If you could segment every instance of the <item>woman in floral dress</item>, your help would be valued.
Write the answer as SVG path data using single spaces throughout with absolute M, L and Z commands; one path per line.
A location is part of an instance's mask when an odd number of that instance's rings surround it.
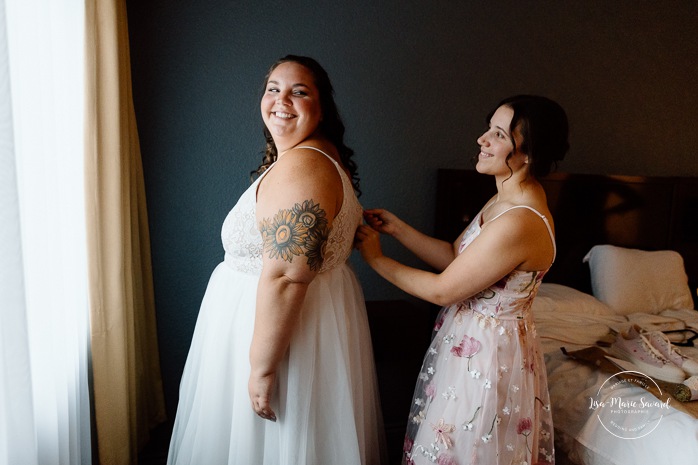
M 437 319 L 433 340 L 425 356 L 415 390 L 404 446 L 403 464 L 413 465 L 436 463 L 440 465 L 554 464 L 553 431 L 545 369 L 530 308 L 543 277 L 555 258 L 554 228 L 543 188 L 537 179 L 548 174 L 557 161 L 562 160 L 568 148 L 568 125 L 564 110 L 556 103 L 544 97 L 523 95 L 503 100 L 488 119 L 489 128 L 477 141 L 480 148 L 476 166 L 478 172 L 493 176 L 497 191 L 453 244 L 427 237 L 385 210 L 368 210 L 363 214 L 368 224 L 361 226 L 357 232 L 356 244 L 367 263 L 381 276 L 410 294 L 443 307 Z M 383 255 L 378 233 L 391 235 L 437 271 L 429 272 L 405 266 Z

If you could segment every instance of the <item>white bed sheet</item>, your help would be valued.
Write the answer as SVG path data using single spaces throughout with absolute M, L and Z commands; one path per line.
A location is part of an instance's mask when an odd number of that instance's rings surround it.
M 698 418 L 672 408 L 667 411 L 654 431 L 639 439 L 621 439 L 606 431 L 597 417 L 604 414 L 604 410 L 596 411 L 590 408 L 590 399 L 596 398 L 599 388 L 610 375 L 570 359 L 561 352 L 560 346 L 572 351 L 591 346 L 608 334 L 610 329 L 621 330 L 635 322 L 667 324 L 669 319 L 680 322 L 687 327 L 698 328 L 698 312 L 693 310 L 667 311 L 658 318 L 651 315 L 617 315 L 592 297 L 563 286 L 544 283 L 534 303 L 534 312 L 538 334 L 545 356 L 556 437 L 557 448 L 571 460 L 581 465 L 619 465 L 698 464 Z M 630 386 L 622 390 L 623 399 L 630 401 L 648 397 L 648 392 L 640 387 Z M 689 356 L 698 356 L 698 350 L 681 350 Z

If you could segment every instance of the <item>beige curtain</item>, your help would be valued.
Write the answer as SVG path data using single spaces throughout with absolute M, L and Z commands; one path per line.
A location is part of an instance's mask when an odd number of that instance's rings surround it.
M 129 465 L 137 463 L 138 450 L 148 439 L 151 428 L 165 420 L 165 412 L 157 342 L 148 227 L 140 150 L 133 106 L 125 0 L 86 0 L 86 174 L 89 271 L 90 275 L 91 343 L 94 402 L 94 410 L 99 461 L 103 465 Z

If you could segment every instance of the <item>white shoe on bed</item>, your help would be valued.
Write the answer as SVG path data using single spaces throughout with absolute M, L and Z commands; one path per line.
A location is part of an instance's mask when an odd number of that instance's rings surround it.
M 673 346 L 669 338 L 662 331 L 653 331 L 643 334 L 649 341 L 651 345 L 667 359 L 680 368 L 687 374 L 690 376 L 698 375 L 698 362 L 684 355 Z
M 656 348 L 651 343 L 647 336 L 641 333 L 641 327 L 634 325 L 626 332 L 620 332 L 613 343 L 610 348 L 610 354 L 619 358 L 633 363 L 639 370 L 648 376 L 669 382 L 678 383 L 682 383 L 687 377 L 684 371 L 667 358 Z

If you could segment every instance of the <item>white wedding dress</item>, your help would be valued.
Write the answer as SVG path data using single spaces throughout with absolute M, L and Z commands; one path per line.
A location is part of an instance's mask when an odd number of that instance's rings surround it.
M 308 289 L 299 323 L 292 337 L 287 356 L 278 371 L 278 383 L 272 405 L 277 415 L 277 422 L 262 420 L 253 412 L 248 394 L 249 352 L 252 337 L 258 280 L 262 269 L 262 239 L 255 222 L 256 192 L 263 175 L 254 182 L 240 198 L 223 223 L 222 238 L 225 257 L 212 273 L 202 304 L 180 387 L 180 397 L 167 464 L 175 465 L 378 465 L 384 453 L 382 424 L 370 335 L 362 290 L 347 261 L 352 249 L 353 236 L 362 216 L 362 209 L 354 193 L 350 179 L 335 162 L 342 178 L 344 199 L 329 236 L 321 270 Z

